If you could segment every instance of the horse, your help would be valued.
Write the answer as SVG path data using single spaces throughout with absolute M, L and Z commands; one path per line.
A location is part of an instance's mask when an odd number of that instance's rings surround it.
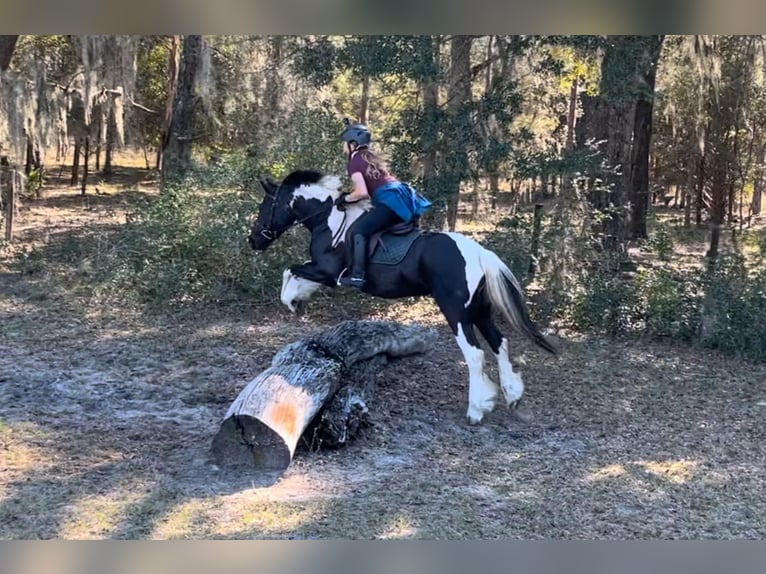
M 422 230 L 415 224 L 404 230 L 388 230 L 370 241 L 376 252 L 382 250 L 381 242 L 389 242 L 407 232 L 410 238 L 405 253 L 392 262 L 376 262 L 374 256 L 368 259 L 365 284 L 361 291 L 371 296 L 389 299 L 432 296 L 449 325 L 467 364 L 469 375 L 468 405 L 466 415 L 469 424 L 476 425 L 495 408 L 498 386 L 485 372 L 485 354 L 474 331 L 475 326 L 490 346 L 498 363 L 499 385 L 509 409 L 516 409 L 524 392 L 524 383 L 510 362 L 508 340 L 493 321 L 493 311 L 498 311 L 510 325 L 542 349 L 555 356 L 559 351 L 540 331 L 531 319 L 522 288 L 509 267 L 492 251 L 460 233 Z M 266 192 L 252 224 L 248 240 L 253 250 L 264 251 L 293 225 L 302 224 L 311 234 L 309 250 L 311 259 L 306 263 L 284 269 L 280 301 L 295 313 L 321 286 L 338 287 L 338 280 L 347 268 L 349 230 L 358 217 L 373 206 L 368 199 L 349 204 L 340 210 L 333 202 L 341 193 L 340 177 L 314 170 L 295 170 L 278 183 L 270 177 L 257 179 Z

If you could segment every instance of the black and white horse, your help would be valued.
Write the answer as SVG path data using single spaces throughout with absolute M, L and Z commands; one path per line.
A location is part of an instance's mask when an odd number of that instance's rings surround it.
M 494 253 L 460 233 L 424 231 L 415 241 L 402 261 L 396 266 L 368 263 L 364 293 L 390 299 L 415 296 L 432 296 L 447 320 L 467 363 L 469 374 L 469 386 L 467 416 L 469 423 L 476 424 L 494 408 L 497 386 L 484 372 L 484 354 L 474 331 L 474 325 L 486 340 L 498 360 L 500 386 L 508 406 L 513 408 L 522 397 L 524 386 L 520 375 L 513 370 L 509 357 L 508 342 L 491 317 L 493 310 L 498 310 L 511 325 L 543 349 L 553 354 L 558 352 L 530 320 L 522 288 L 508 266 Z M 271 180 L 260 181 L 266 193 L 248 239 L 253 249 L 262 251 L 294 224 L 301 223 L 311 232 L 310 262 L 284 270 L 281 301 L 293 312 L 322 285 L 334 287 L 347 264 L 346 236 L 349 228 L 364 211 L 371 208 L 369 200 L 350 204 L 343 211 L 334 206 L 334 201 L 341 193 L 341 182 L 338 177 L 314 171 L 294 171 L 279 184 Z

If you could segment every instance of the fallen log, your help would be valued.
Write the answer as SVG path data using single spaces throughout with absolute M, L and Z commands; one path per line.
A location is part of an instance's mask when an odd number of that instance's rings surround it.
M 322 333 L 290 343 L 278 351 L 269 367 L 249 383 L 238 395 L 227 411 L 221 426 L 212 443 L 212 454 L 220 467 L 246 467 L 281 474 L 287 469 L 301 441 L 308 449 L 337 448 L 348 443 L 369 423 L 369 403 L 373 393 L 375 376 L 390 359 L 424 352 L 433 345 L 434 330 L 382 321 L 345 321 Z

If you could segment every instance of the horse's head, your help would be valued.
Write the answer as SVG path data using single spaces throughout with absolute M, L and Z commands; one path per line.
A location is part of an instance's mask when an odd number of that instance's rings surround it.
M 258 209 L 258 214 L 252 226 L 248 241 L 254 250 L 263 251 L 296 222 L 305 222 L 326 211 L 329 215 L 334 200 L 340 192 L 340 179 L 334 176 L 328 176 L 316 171 L 299 170 L 291 173 L 279 184 L 268 178 L 259 180 L 265 192 L 265 197 Z
M 253 250 L 264 251 L 276 239 L 286 231 L 296 221 L 296 216 L 291 207 L 292 194 L 288 188 L 279 185 L 270 178 L 258 179 L 265 192 L 265 196 L 259 207 L 257 216 L 252 225 L 248 240 Z

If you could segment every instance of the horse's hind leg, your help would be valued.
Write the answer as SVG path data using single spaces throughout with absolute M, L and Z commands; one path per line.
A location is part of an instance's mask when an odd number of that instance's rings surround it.
M 521 376 L 513 370 L 509 355 L 508 341 L 500 331 L 493 320 L 491 306 L 482 304 L 476 312 L 476 325 L 497 358 L 500 383 L 507 405 L 511 408 L 517 406 L 524 392 L 524 385 Z
M 465 308 L 464 304 L 458 294 L 443 294 L 435 293 L 434 298 L 445 316 L 456 338 L 459 347 L 466 361 L 469 373 L 469 381 L 468 406 L 466 415 L 470 424 L 478 424 L 486 413 L 490 412 L 494 409 L 497 392 L 497 387 L 487 375 L 484 370 L 484 353 L 475 334 L 469 310 Z

